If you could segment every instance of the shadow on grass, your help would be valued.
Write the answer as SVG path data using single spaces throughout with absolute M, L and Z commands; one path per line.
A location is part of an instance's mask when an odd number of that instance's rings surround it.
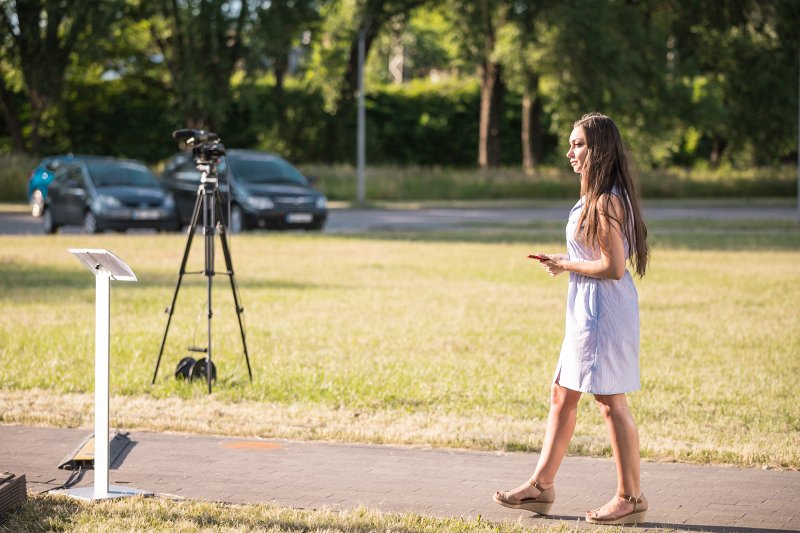
M 39 289 L 44 298 L 52 299 L 54 295 L 50 290 L 55 289 L 62 291 L 82 291 L 88 288 L 94 289 L 88 273 L 83 268 L 76 264 L 76 268 L 65 268 L 57 266 L 47 267 L 36 265 L 31 265 L 14 262 L 0 263 L 0 292 L 7 294 L 16 289 L 29 287 Z
M 790 221 L 769 220 L 657 220 L 648 223 L 649 243 L 652 249 L 664 248 L 712 251 L 800 251 L 800 226 Z M 527 244 L 532 250 L 563 249 L 565 238 L 563 223 L 543 221 L 523 224 L 497 224 L 463 225 L 443 231 L 389 231 L 371 232 L 350 236 L 336 235 L 332 237 L 387 241 Z M 0 290 L 3 294 L 36 299 L 70 298 L 75 291 L 94 291 L 89 275 L 80 267 L 30 265 L 15 261 L 0 261 Z M 286 280 L 248 279 L 244 282 L 237 274 L 239 288 L 279 290 L 347 289 L 347 284 L 319 284 Z M 164 288 L 166 294 L 173 291 L 178 279 L 177 268 L 181 265 L 176 263 L 174 272 L 137 271 L 140 286 Z M 201 273 L 184 275 L 182 287 L 207 282 Z M 218 274 L 214 286 L 230 286 L 225 276 Z
M 83 268 L 76 264 L 76 268 L 66 268 L 58 266 L 47 267 L 39 265 L 24 265 L 20 263 L 0 263 L 0 293 L 7 295 L 16 293 L 30 302 L 39 300 L 52 302 L 54 298 L 63 300 L 74 297 L 75 293 L 82 293 L 88 291 L 94 294 L 95 287 L 94 282 Z M 248 289 L 297 290 L 332 289 L 347 289 L 346 285 L 303 283 L 284 280 L 257 280 L 247 279 L 245 284 Z M 178 279 L 177 273 L 156 273 L 144 270 L 136 272 L 138 282 L 137 286 L 146 287 L 163 287 L 166 295 L 172 295 Z M 206 277 L 202 273 L 184 275 L 181 287 L 186 288 L 200 284 L 206 286 Z M 230 283 L 227 276 L 218 273 L 214 279 L 213 285 L 229 291 Z M 244 285 L 237 274 L 236 280 L 241 289 Z M 35 291 L 32 295 L 28 291 Z
M 242 278 L 239 274 L 235 274 L 236 282 L 240 289 L 300 290 L 335 290 L 348 289 L 350 285 L 338 284 L 322 284 L 281 280 L 274 280 Z M 153 287 L 169 287 L 171 296 L 179 279 L 177 273 L 166 274 L 143 270 L 139 281 L 142 286 Z M 206 277 L 202 273 L 198 274 L 184 275 L 181 284 L 181 288 L 201 285 L 205 287 L 207 282 Z M 230 290 L 230 282 L 225 274 L 217 272 L 212 282 L 214 287 L 219 287 L 225 290 Z

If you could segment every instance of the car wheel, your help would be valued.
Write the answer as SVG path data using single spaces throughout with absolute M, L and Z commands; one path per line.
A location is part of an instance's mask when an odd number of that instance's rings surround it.
M 33 193 L 31 197 L 31 212 L 34 217 L 38 217 L 42 216 L 44 209 L 44 197 L 42 191 L 37 189 Z
M 84 217 L 83 222 L 83 231 L 88 234 L 95 234 L 99 232 L 99 230 L 96 217 L 92 211 L 87 211 Z
M 241 209 L 238 205 L 233 205 L 231 208 L 229 229 L 231 233 L 240 233 L 244 228 L 244 217 L 243 213 Z
M 44 209 L 42 216 L 42 225 L 44 233 L 49 234 L 53 234 L 58 230 L 58 226 L 53 222 L 52 214 L 50 209 Z

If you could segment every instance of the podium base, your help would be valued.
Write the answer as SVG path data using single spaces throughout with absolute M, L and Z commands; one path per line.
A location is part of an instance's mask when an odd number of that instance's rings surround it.
M 129 487 L 125 487 L 114 485 L 109 485 L 107 494 L 95 495 L 93 486 L 76 488 L 71 489 L 53 490 L 50 494 L 58 494 L 85 501 L 91 501 L 105 499 L 110 499 L 137 496 L 152 496 L 154 493 L 143 490 Z

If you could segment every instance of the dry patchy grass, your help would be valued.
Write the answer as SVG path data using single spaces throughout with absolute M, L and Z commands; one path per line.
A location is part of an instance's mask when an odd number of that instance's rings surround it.
M 91 533 L 99 531 L 126 532 L 130 531 L 165 532 L 181 531 L 186 533 L 203 532 L 227 533 L 247 532 L 291 533 L 300 531 L 311 533 L 370 533 L 379 531 L 401 533 L 567 533 L 586 530 L 575 526 L 562 523 L 528 526 L 508 521 L 499 523 L 485 521 L 480 518 L 433 518 L 410 513 L 404 514 L 384 513 L 363 508 L 340 511 L 325 508 L 318 510 L 283 508 L 267 504 L 234 505 L 197 501 L 175 501 L 166 499 L 137 497 L 120 500 L 93 502 L 80 502 L 57 496 L 40 495 L 30 498 L 21 511 L 8 516 L 0 526 L 0 532 L 35 532 L 68 531 L 72 533 Z M 624 528 L 600 528 L 604 533 L 620 533 Z

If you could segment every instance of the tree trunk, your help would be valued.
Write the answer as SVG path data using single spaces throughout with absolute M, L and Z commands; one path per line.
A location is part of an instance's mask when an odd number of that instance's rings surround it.
M 526 87 L 523 94 L 522 107 L 522 119 L 521 138 L 523 162 L 523 169 L 526 174 L 531 175 L 535 172 L 535 167 L 542 163 L 543 153 L 542 141 L 541 120 L 542 108 L 541 99 L 537 94 L 531 95 L 531 90 Z
M 535 163 L 531 141 L 532 101 L 529 91 L 526 89 L 523 95 L 522 104 L 521 141 L 522 148 L 523 170 L 528 175 L 534 174 Z
M 354 35 L 351 45 L 347 63 L 344 73 L 344 81 L 340 92 L 339 101 L 354 100 L 358 87 L 358 48 L 359 32 L 357 31 Z M 364 40 L 364 61 L 366 62 L 373 42 L 382 26 L 382 22 L 377 20 L 365 21 L 366 29 Z
M 343 154 L 352 154 L 352 160 L 355 161 L 355 140 L 353 135 L 356 119 L 356 95 L 358 88 L 358 46 L 359 32 L 357 31 L 354 35 L 350 48 L 349 58 L 343 74 L 343 78 L 336 104 L 335 119 L 330 121 L 326 129 L 325 137 L 330 157 L 327 162 L 332 163 L 341 158 Z M 366 29 L 364 41 L 364 59 L 365 65 L 372 45 L 382 25 L 382 20 L 372 19 L 364 22 Z
M 20 67 L 24 84 L 31 103 L 29 146 L 31 153 L 38 153 L 44 139 L 53 134 L 47 126 L 62 103 L 65 74 L 70 56 L 74 51 L 80 33 L 84 31 L 90 18 L 99 13 L 100 2 L 82 2 L 69 8 L 70 2 L 47 2 L 35 1 L 21 2 L 17 1 L 16 6 L 16 16 L 19 33 L 14 36 L 15 50 L 19 55 Z M 68 30 L 61 30 L 65 26 L 69 26 Z
M 273 67 L 275 78 L 275 86 L 273 90 L 273 95 L 277 117 L 277 121 L 278 131 L 281 136 L 286 129 L 286 116 L 284 98 L 285 75 L 288 69 L 286 61 L 276 61 Z
M 709 155 L 709 164 L 710 168 L 715 169 L 718 167 L 721 162 L 722 154 L 724 150 L 726 145 L 726 141 L 719 135 L 715 135 L 712 141 L 711 151 Z
M 31 105 L 30 132 L 29 138 L 30 144 L 30 152 L 38 155 L 42 139 L 40 130 L 44 113 L 46 107 L 46 103 L 35 88 L 31 87 L 29 90 Z
M 544 155 L 542 121 L 543 110 L 542 98 L 537 94 L 533 101 L 533 106 L 531 118 L 531 125 L 532 145 L 534 165 L 537 166 L 543 163 Z
M 2 107 L 3 115 L 7 126 L 11 136 L 12 145 L 12 149 L 17 152 L 21 152 L 25 151 L 24 138 L 23 140 L 22 129 L 16 109 L 12 101 L 13 96 L 8 90 L 3 80 L 0 79 L 0 107 Z
M 505 89 L 501 74 L 501 65 L 489 61 L 483 69 L 481 84 L 481 92 L 478 165 L 482 169 L 499 167 L 501 162 L 501 149 L 500 136 L 503 107 L 502 105 Z

